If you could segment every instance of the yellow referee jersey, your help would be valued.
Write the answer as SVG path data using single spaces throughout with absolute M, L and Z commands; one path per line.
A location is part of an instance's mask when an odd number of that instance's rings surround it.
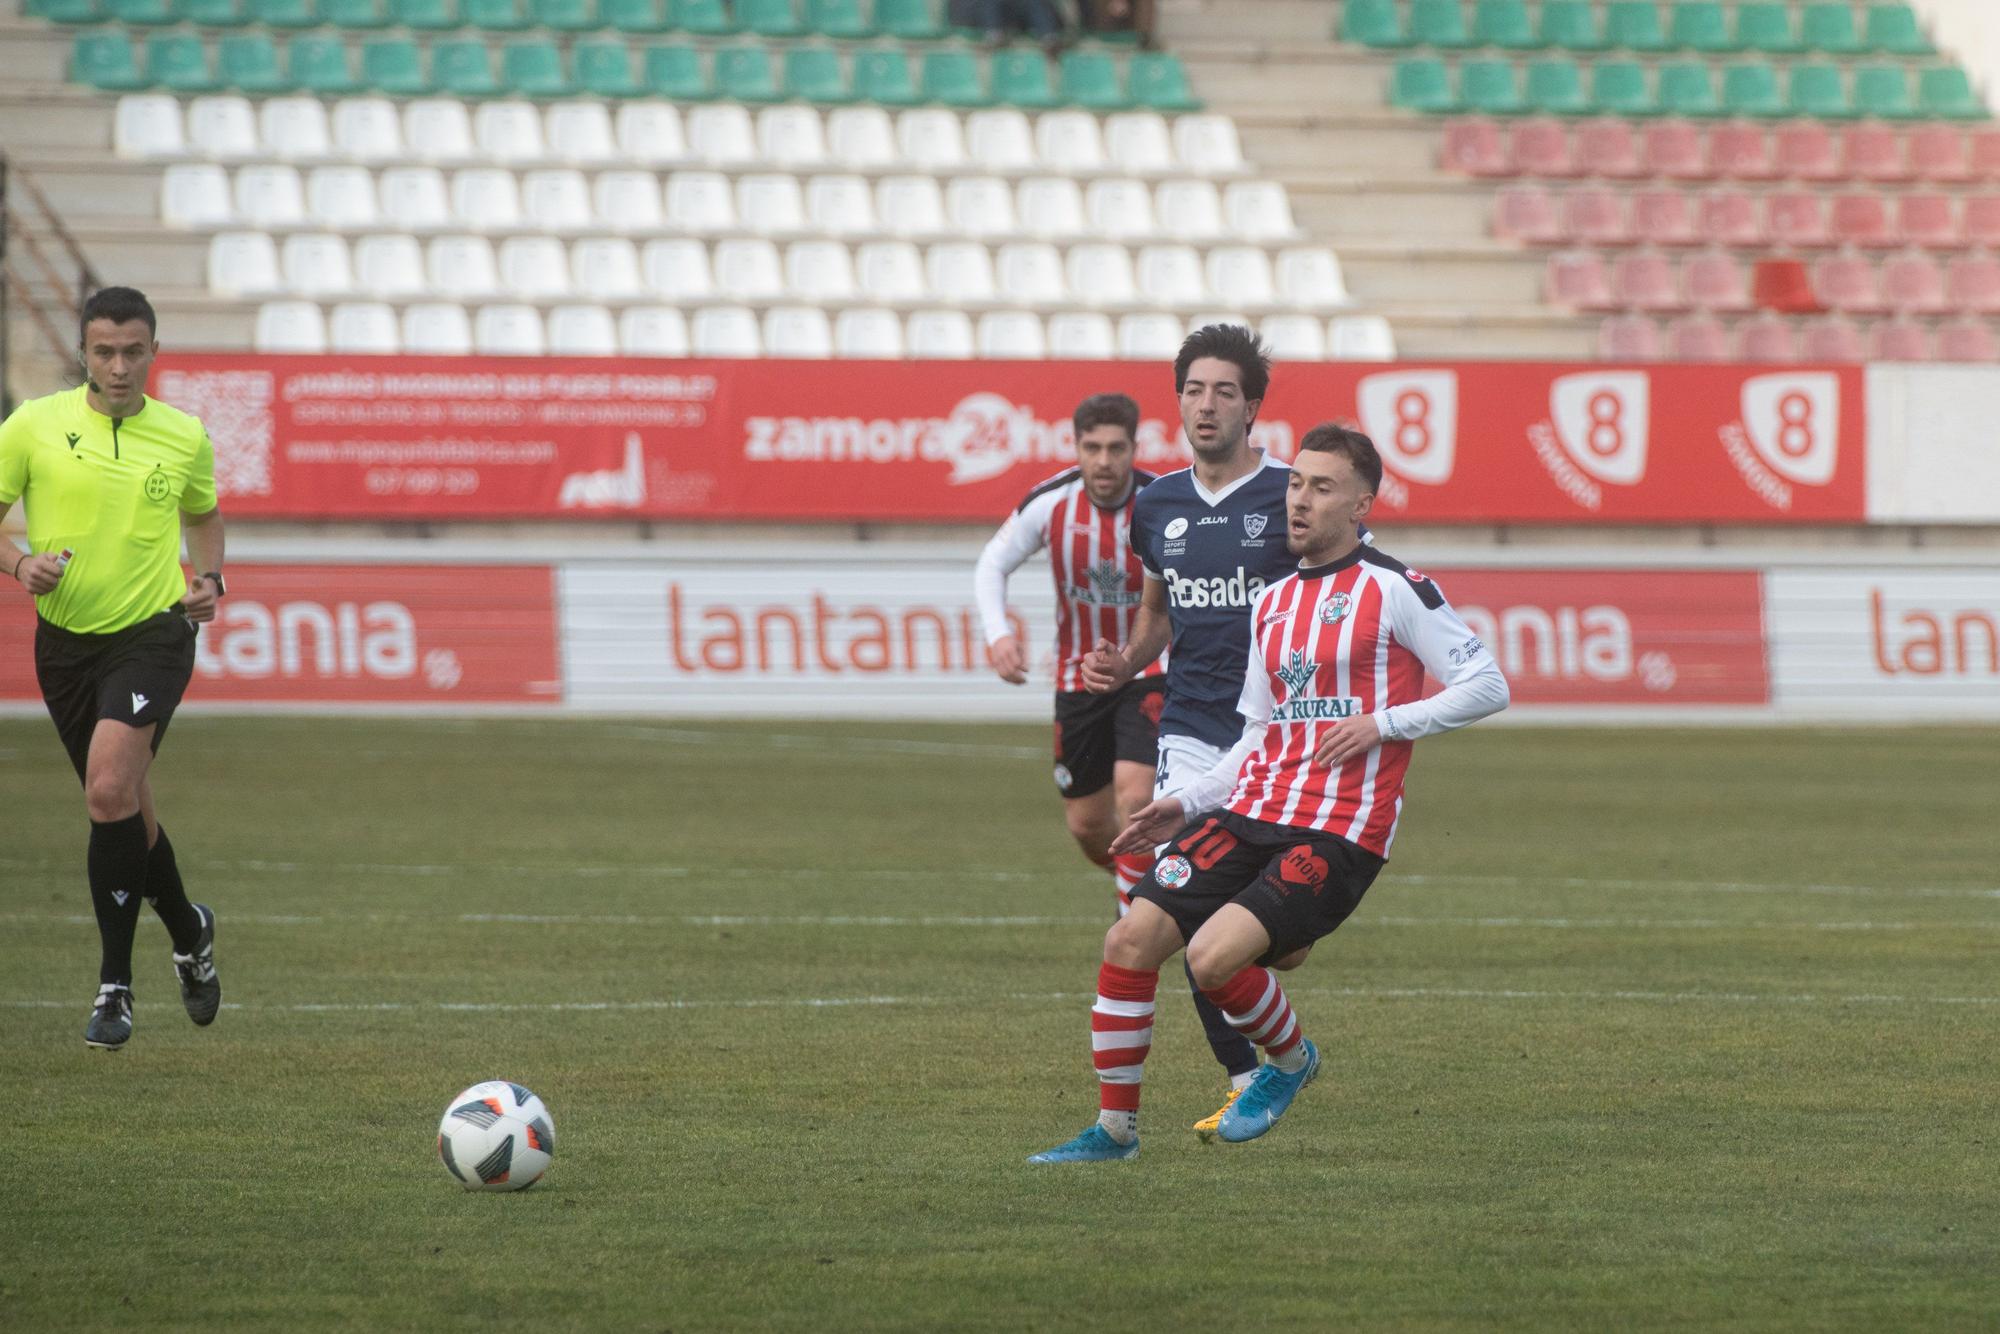
M 42 618 L 76 633 L 107 633 L 126 628 L 173 605 L 186 591 L 180 563 L 181 513 L 206 514 L 217 506 L 212 445 L 199 419 L 149 397 L 136 415 L 114 420 L 92 410 L 82 387 L 24 402 L 0 427 L 0 502 L 25 501 L 29 542 L 36 555 L 70 549 L 74 554 L 55 591 L 36 600 Z

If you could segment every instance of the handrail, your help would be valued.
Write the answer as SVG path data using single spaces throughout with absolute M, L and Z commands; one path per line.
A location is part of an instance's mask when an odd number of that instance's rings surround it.
M 58 360 L 66 360 L 73 354 L 62 328 L 75 328 L 84 300 L 102 284 L 82 248 L 33 178 L 0 153 L 0 412 L 10 411 L 8 326 L 16 296 Z M 36 287 L 9 251 L 16 240 L 47 289 L 47 297 L 38 296 Z M 42 242 L 51 236 L 64 254 L 52 259 Z M 67 320 L 57 318 L 56 312 L 67 313 Z

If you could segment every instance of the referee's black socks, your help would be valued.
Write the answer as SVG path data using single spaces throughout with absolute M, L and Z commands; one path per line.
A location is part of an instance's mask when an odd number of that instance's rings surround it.
M 162 825 L 148 854 L 146 869 L 145 893 L 171 937 L 175 952 L 184 955 L 191 954 L 200 940 L 201 919 L 188 898 L 178 869 L 172 845 Z
M 132 953 L 134 936 L 142 899 L 147 890 L 148 852 L 144 817 L 137 813 L 123 820 L 92 823 L 87 862 L 92 899 L 101 939 L 100 985 L 113 984 L 130 987 L 132 977 Z

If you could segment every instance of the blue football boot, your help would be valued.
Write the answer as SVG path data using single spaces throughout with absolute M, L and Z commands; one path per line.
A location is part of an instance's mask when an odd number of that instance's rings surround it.
M 1136 1157 L 1139 1150 L 1137 1138 L 1129 1143 L 1120 1143 L 1100 1124 L 1094 1123 L 1074 1138 L 1066 1143 L 1029 1157 L 1028 1163 L 1057 1163 L 1122 1160 Z
M 1299 1091 L 1317 1075 L 1320 1062 L 1318 1050 L 1309 1039 L 1304 1039 L 1306 1065 L 1296 1073 L 1287 1073 L 1266 1061 L 1238 1099 L 1223 1112 L 1218 1127 L 1219 1137 L 1226 1142 L 1239 1143 L 1260 1137 L 1272 1128 L 1289 1107 Z

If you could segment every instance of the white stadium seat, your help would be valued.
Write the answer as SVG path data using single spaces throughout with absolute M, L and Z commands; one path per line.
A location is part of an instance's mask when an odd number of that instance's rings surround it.
M 696 239 L 676 238 L 650 241 L 645 245 L 642 257 L 642 269 L 646 288 L 651 295 L 677 304 L 691 304 L 711 299 L 716 292 L 706 245 Z
M 638 299 L 646 294 L 638 254 L 632 242 L 623 238 L 596 237 L 579 240 L 572 247 L 570 261 L 573 289 L 578 296 L 599 301 L 621 301 Z
M 363 230 L 378 225 L 380 218 L 374 175 L 365 168 L 357 166 L 318 166 L 307 172 L 305 184 L 307 212 L 313 225 L 344 230 Z
M 898 359 L 904 356 L 904 342 L 901 321 L 893 311 L 876 308 L 853 308 L 841 311 L 835 321 L 834 340 L 836 355 L 845 358 L 870 359 Z
M 324 159 L 333 150 L 325 105 L 315 97 L 274 97 L 265 101 L 258 110 L 259 134 L 263 150 L 269 155 L 290 161 Z
M 416 355 L 469 355 L 472 350 L 472 334 L 470 322 L 463 307 L 446 303 L 417 303 L 405 308 L 402 315 L 402 342 L 405 353 Z
M 966 120 L 968 156 L 978 170 L 1006 175 L 1021 174 L 1040 169 L 1041 165 L 1036 153 L 1032 128 L 1024 114 L 1012 108 L 1000 108 L 973 112 Z
M 561 240 L 552 235 L 510 237 L 500 243 L 497 258 L 501 288 L 507 295 L 529 301 L 557 299 L 568 296 L 572 291 L 569 256 Z
M 739 178 L 736 184 L 736 214 L 742 229 L 757 235 L 796 235 L 806 230 L 805 205 L 797 176 L 779 173 L 753 173 Z
M 833 355 L 831 330 L 826 314 L 816 307 L 780 306 L 766 311 L 763 324 L 763 340 L 766 355 L 775 358 L 827 358 Z
M 268 302 L 259 309 L 254 328 L 252 344 L 255 351 L 263 353 L 320 354 L 327 350 L 326 328 L 323 313 L 318 305 L 309 301 Z
M 1011 301 L 1036 306 L 1059 306 L 1068 303 L 1069 293 L 1061 256 L 1053 246 L 1045 242 L 1024 242 L 1004 245 L 999 248 L 995 262 L 997 287 Z
M 1156 234 L 1151 190 L 1142 182 L 1131 178 L 1104 178 L 1090 182 L 1085 193 L 1085 214 L 1091 233 L 1095 236 L 1116 240 L 1145 240 Z
M 666 225 L 669 208 L 663 207 L 662 190 L 657 177 L 652 172 L 636 170 L 606 171 L 597 176 L 592 187 L 593 211 L 598 225 L 612 231 L 632 233 L 659 231 Z
M 541 356 L 547 349 L 541 314 L 533 306 L 508 304 L 481 306 L 474 319 L 474 349 L 482 355 Z
M 1328 337 L 1329 355 L 1335 359 L 1369 361 L 1394 361 L 1397 353 L 1393 331 L 1387 320 L 1377 316 L 1347 316 L 1334 318 L 1329 324 Z
M 1227 116 L 1216 114 L 1200 114 L 1179 116 L 1173 124 L 1174 151 L 1184 169 L 1210 176 L 1237 174 L 1246 170 L 1234 124 Z
M 1048 323 L 1047 334 L 1049 356 L 1062 360 L 1083 359 L 1110 359 L 1116 354 L 1115 335 L 1108 316 L 1094 312 L 1069 311 L 1052 315 Z
M 731 239 L 717 242 L 712 258 L 713 272 L 717 289 L 724 299 L 760 303 L 778 300 L 784 293 L 782 268 L 776 248 L 770 241 L 761 239 Z
M 692 351 L 695 356 L 752 358 L 762 356 L 762 343 L 756 316 L 748 309 L 740 306 L 705 307 L 695 312 L 692 333 Z
M 855 262 L 860 290 L 864 299 L 873 303 L 887 305 L 908 305 L 928 299 L 921 261 L 914 246 L 907 242 L 879 242 L 861 245 L 856 252 Z
M 846 245 L 833 241 L 798 242 L 788 247 L 785 257 L 785 275 L 788 294 L 794 299 L 826 305 L 842 304 L 856 299 L 857 289 L 850 255 Z
M 233 208 L 228 173 L 213 163 L 174 163 L 165 168 L 162 183 L 161 219 L 168 225 L 186 228 L 206 228 L 227 225 L 233 220 Z
M 186 115 L 186 131 L 189 148 L 194 153 L 205 158 L 246 159 L 257 157 L 259 149 L 255 116 L 247 99 L 232 95 L 198 97 L 188 104 Z
M 1083 236 L 1086 231 L 1081 193 L 1075 181 L 1053 177 L 1036 177 L 1023 180 L 1017 190 L 1017 215 L 1023 231 L 1030 236 L 1059 239 Z
M 703 171 L 683 171 L 671 174 L 665 186 L 666 218 L 674 229 L 704 234 L 732 231 L 737 223 L 733 193 L 727 179 L 718 173 Z M 600 215 L 603 210 L 600 196 Z
M 890 236 L 930 238 L 946 231 L 942 196 L 935 178 L 924 176 L 892 176 L 881 179 L 876 188 L 876 217 L 879 228 Z
M 1300 247 L 1281 251 L 1277 258 L 1275 282 L 1278 294 L 1285 303 L 1303 310 L 1322 310 L 1337 309 L 1354 303 L 1345 285 L 1342 269 L 1333 251 L 1324 247 Z
M 442 172 L 430 167 L 401 167 L 384 170 L 379 176 L 377 185 L 383 217 L 389 223 L 403 229 L 414 231 L 437 230 L 449 225 L 450 213 Z
M 1198 312 L 1188 317 L 1185 323 L 1185 332 L 1192 333 L 1206 327 L 1221 325 L 1247 328 L 1252 327 L 1253 322 L 1240 312 L 1208 310 Z
M 950 242 L 930 246 L 924 263 L 932 300 L 954 305 L 991 304 L 997 299 L 991 257 L 984 246 L 974 242 Z
M 1088 111 L 1073 110 L 1049 112 L 1041 116 L 1035 126 L 1037 155 L 1044 170 L 1095 176 L 1105 171 L 1107 166 L 1097 118 Z
M 1077 305 L 1094 308 L 1114 308 L 1135 305 L 1138 299 L 1130 256 L 1123 246 L 1107 243 L 1090 243 L 1073 247 L 1066 256 L 1066 274 L 1072 301 Z
M 1209 296 L 1200 257 L 1191 247 L 1179 245 L 1160 245 L 1142 248 L 1136 257 L 1137 285 L 1149 303 L 1174 308 L 1190 308 L 1206 302 Z
M 887 112 L 877 106 L 840 107 L 829 114 L 827 125 L 828 153 L 832 161 L 850 170 L 873 171 L 893 169 L 901 165 L 897 152 L 893 124 Z
M 222 232 L 211 238 L 208 257 L 208 287 L 211 292 L 221 295 L 248 295 L 275 292 L 282 289 L 276 248 L 271 235 L 261 232 Z
M 344 297 L 354 293 L 354 283 L 347 243 L 341 236 L 325 233 L 296 233 L 285 238 L 280 253 L 285 290 L 295 295 L 318 298 Z
M 1161 183 L 1155 192 L 1156 212 L 1161 234 L 1176 240 L 1204 242 L 1221 240 L 1226 235 L 1222 219 L 1221 197 L 1214 184 L 1206 180 L 1174 180 Z
M 409 156 L 424 162 L 454 162 L 468 160 L 475 155 L 467 104 L 453 99 L 428 98 L 411 101 L 403 108 L 403 138 Z
M 942 175 L 962 169 L 968 163 L 959 117 L 952 111 L 940 108 L 920 108 L 903 111 L 897 119 L 897 142 L 901 157 L 912 168 Z
M 689 352 L 689 336 L 685 318 L 680 310 L 662 306 L 634 306 L 623 310 L 618 319 L 618 346 L 625 355 L 659 357 L 686 357 Z
M 541 161 L 546 158 L 541 115 L 533 104 L 518 99 L 482 102 L 473 115 L 473 135 L 479 158 L 485 161 L 506 164 Z
M 689 160 L 683 124 L 677 108 L 667 103 L 650 101 L 624 103 L 617 110 L 615 122 L 618 158 L 636 165 L 654 167 L 678 164 Z
M 866 180 L 854 175 L 824 175 L 811 178 L 806 191 L 808 217 L 813 229 L 826 235 L 849 237 L 868 235 L 877 231 L 873 197 Z
M 423 254 L 416 239 L 403 233 L 363 236 L 354 243 L 353 258 L 357 290 L 369 296 L 387 299 L 399 299 L 420 296 L 426 291 Z
M 810 170 L 823 166 L 828 158 L 826 142 L 820 118 L 814 108 L 802 106 L 773 106 L 759 111 L 757 119 L 757 141 L 759 157 L 767 164 L 791 170 Z
M 1207 257 L 1208 286 L 1215 299 L 1248 308 L 1262 308 L 1275 304 L 1271 267 L 1265 251 L 1251 246 L 1224 246 L 1210 251 Z
M 1034 313 L 1022 311 L 986 312 L 978 321 L 975 338 L 978 355 L 984 359 L 1043 360 L 1047 355 L 1047 345 L 1041 320 Z
M 264 227 L 289 227 L 301 225 L 305 220 L 303 185 L 298 170 L 288 165 L 259 164 L 238 168 L 234 178 L 235 214 L 242 223 Z
M 756 162 L 758 153 L 754 126 L 747 108 L 738 104 L 712 104 L 693 107 L 687 112 L 685 120 L 687 143 L 694 160 L 713 167 L 741 167 Z
M 401 352 L 401 337 L 395 312 L 386 304 L 370 302 L 340 304 L 334 307 L 328 319 L 329 350 L 336 353 L 391 355 Z
M 1273 315 L 1265 319 L 1260 326 L 1260 334 L 1275 356 L 1283 360 L 1302 361 L 1324 360 L 1327 355 L 1325 331 L 1319 320 L 1310 315 Z
M 614 162 L 619 156 L 609 109 L 602 102 L 555 102 L 546 111 L 546 147 L 549 158 L 577 165 L 599 165 Z
M 343 98 L 334 104 L 332 115 L 332 134 L 334 150 L 341 156 L 363 162 L 384 162 L 401 158 L 404 152 L 401 120 L 394 103 L 382 97 Z
M 1116 352 L 1120 358 L 1130 360 L 1170 360 L 1176 356 L 1184 335 L 1181 323 L 1172 316 L 1156 313 L 1125 315 L 1118 323 L 1116 338 Z
M 517 180 L 511 171 L 492 167 L 476 167 L 454 171 L 450 183 L 450 200 L 454 226 L 473 231 L 510 231 L 520 228 L 523 216 Z
M 547 341 L 549 354 L 560 356 L 613 356 L 620 350 L 617 327 L 609 309 L 599 305 L 562 305 L 552 309 L 547 316 Z
M 522 214 L 527 227 L 553 235 L 572 235 L 595 228 L 595 218 L 588 184 L 582 172 L 574 169 L 542 169 L 525 172 L 520 183 Z
M 978 238 L 1003 238 L 1018 235 L 1019 229 L 1014 207 L 1013 190 L 1006 181 L 992 175 L 954 178 L 946 188 L 946 209 L 951 229 L 963 235 Z
M 497 296 L 500 290 L 494 253 L 490 242 L 485 237 L 469 235 L 446 235 L 432 239 L 427 248 L 427 286 L 429 291 L 444 297 L 458 299 L 475 299 Z
M 1298 234 L 1291 213 L 1288 197 L 1282 185 L 1268 181 L 1231 182 L 1224 191 L 1223 206 L 1226 224 L 1232 237 L 1248 241 L 1290 240 Z
M 1130 112 L 1108 116 L 1105 125 L 1105 148 L 1112 169 L 1131 175 L 1164 175 L 1177 169 L 1169 131 L 1164 118 L 1154 112 Z
M 182 156 L 186 151 L 182 109 L 178 99 L 162 94 L 129 94 L 119 98 L 114 114 L 113 137 L 115 152 L 122 158 L 165 158 Z
M 911 357 L 933 359 L 970 359 L 976 354 L 971 323 L 964 313 L 953 310 L 925 310 L 912 313 L 907 323 L 906 346 Z

